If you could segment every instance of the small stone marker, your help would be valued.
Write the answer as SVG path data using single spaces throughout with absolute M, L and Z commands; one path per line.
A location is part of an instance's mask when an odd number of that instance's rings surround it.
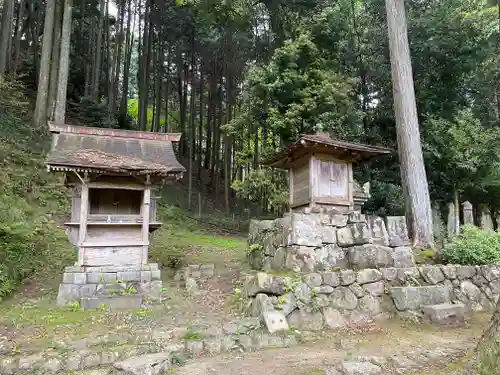
M 468 201 L 466 201 L 461 205 L 463 206 L 463 210 L 464 224 L 467 224 L 474 225 L 473 208 L 472 204 Z
M 450 237 L 456 234 L 456 221 L 455 210 L 455 206 L 453 202 L 449 202 L 451 203 L 448 203 L 448 208 L 447 227 L 448 237 Z
M 493 231 L 494 229 L 493 221 L 491 215 L 491 214 L 488 208 L 484 208 L 481 215 L 481 228 L 484 230 L 489 231 Z
M 285 331 L 289 329 L 289 325 L 285 316 L 281 311 L 264 311 L 262 314 L 263 319 L 270 334 L 280 331 Z

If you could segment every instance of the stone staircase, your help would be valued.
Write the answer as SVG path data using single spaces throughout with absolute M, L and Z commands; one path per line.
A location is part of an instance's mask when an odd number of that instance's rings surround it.
M 391 287 L 391 293 L 396 309 L 404 315 L 414 315 L 421 316 L 426 322 L 444 326 L 458 327 L 465 325 L 465 305 L 461 303 L 453 304 L 450 289 L 444 285 L 434 285 L 432 286 L 417 286 Z

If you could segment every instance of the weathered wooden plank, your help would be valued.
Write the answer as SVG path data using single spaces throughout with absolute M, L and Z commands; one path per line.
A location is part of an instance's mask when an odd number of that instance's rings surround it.
M 87 242 L 94 241 L 110 241 L 114 240 L 122 242 L 126 240 L 140 241 L 142 238 L 141 227 L 139 223 L 135 226 L 128 226 L 124 227 L 116 226 L 89 226 L 87 229 L 87 235 L 86 240 Z
M 144 191 L 143 200 L 142 215 L 143 219 L 142 228 L 142 238 L 145 243 L 149 242 L 149 229 L 150 211 L 151 191 L 149 183 L 149 177 L 148 182 Z M 142 264 L 147 264 L 148 260 L 148 245 L 144 245 L 142 251 Z
M 127 247 L 118 246 L 114 247 L 84 247 L 84 253 L 83 266 L 108 266 L 112 265 L 116 266 L 123 265 L 140 265 L 142 260 L 142 246 L 131 246 Z

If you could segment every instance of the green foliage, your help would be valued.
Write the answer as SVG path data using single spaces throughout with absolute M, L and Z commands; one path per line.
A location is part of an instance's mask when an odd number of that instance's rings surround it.
M 195 341 L 202 340 L 204 337 L 205 336 L 201 333 L 190 329 L 186 331 L 187 332 L 183 335 L 183 339 L 189 341 Z
M 493 341 L 482 346 L 479 352 L 478 357 L 478 367 L 479 375 L 500 375 L 500 337 L 496 337 L 498 338 L 491 340 Z
M 464 225 L 461 229 L 461 233 L 446 243 L 441 253 L 442 258 L 449 263 L 467 265 L 479 265 L 488 264 L 500 261 L 500 231 L 485 231 L 471 225 Z
M 0 254 L 0 297 L 7 295 L 15 289 L 19 282 L 36 271 L 49 268 L 58 269 L 70 263 L 75 254 L 69 245 L 62 229 L 58 228 L 54 219 L 63 212 L 70 212 L 65 190 L 56 177 L 47 173 L 43 164 L 46 146 L 50 145 L 43 129 L 34 129 L 21 118 L 24 114 L 22 88 L 19 82 L 0 81 L 0 102 L 7 107 L 0 109 L 0 182 Z M 9 110 L 4 114 L 3 109 Z
M 244 181 L 237 180 L 231 185 L 238 195 L 238 196 L 247 199 L 252 202 L 259 202 L 265 199 L 268 210 L 278 214 L 283 212 L 287 206 L 289 201 L 288 189 L 286 181 L 286 173 L 282 172 L 273 171 L 269 169 L 256 169 L 251 171 Z

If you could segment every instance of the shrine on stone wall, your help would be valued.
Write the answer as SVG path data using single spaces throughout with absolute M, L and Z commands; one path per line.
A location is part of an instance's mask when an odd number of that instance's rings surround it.
M 392 150 L 385 148 L 335 140 L 325 133 L 318 133 L 314 135 L 304 135 L 284 150 L 264 161 L 263 166 L 281 168 L 289 170 L 290 201 L 290 212 L 283 217 L 273 220 L 251 220 L 249 235 L 249 244 L 252 250 L 250 259 L 253 267 L 259 269 L 290 270 L 308 272 L 329 270 L 333 268 L 345 269 L 350 268 L 410 267 L 415 265 L 412 253 L 404 216 L 393 216 L 384 218 L 364 215 L 361 211 L 361 207 L 369 198 L 369 183 L 362 187 L 353 179 L 353 164 L 362 163 L 380 156 L 390 154 Z

